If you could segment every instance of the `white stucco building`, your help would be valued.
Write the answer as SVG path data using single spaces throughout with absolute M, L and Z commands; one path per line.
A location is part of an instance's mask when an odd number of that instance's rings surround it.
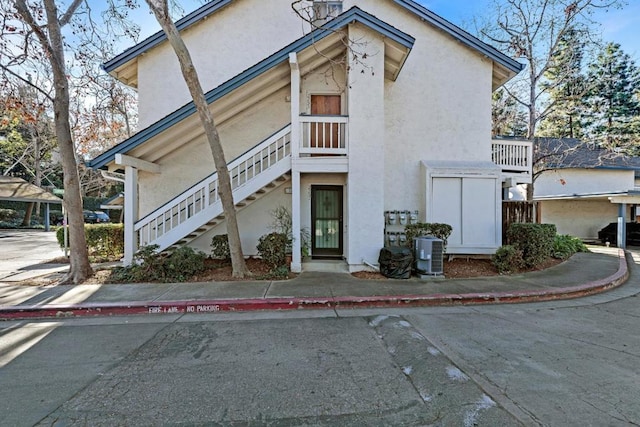
M 376 261 L 389 233 L 395 233 L 384 220 L 386 211 L 417 212 L 421 222 L 445 222 L 453 226 L 448 248 L 449 253 L 493 253 L 501 244 L 501 195 L 504 182 L 514 185 L 531 181 L 531 147 L 527 142 L 491 141 L 491 93 L 521 70 L 523 66 L 411 0 L 357 0 L 305 2 L 319 11 L 326 7 L 336 16 L 314 30 L 291 9 L 291 0 L 214 0 L 177 22 L 193 58 L 217 124 L 233 181 L 244 254 L 255 254 L 258 237 L 270 231 L 271 213 L 278 206 L 286 206 L 292 213 L 294 237 L 305 229 L 311 231 L 310 256 L 342 259 L 352 272 Z M 141 244 L 158 244 L 163 249 L 178 244 L 188 244 L 208 252 L 212 236 L 227 232 L 217 192 L 213 160 L 175 57 L 163 34 L 158 33 L 104 64 L 109 74 L 138 89 L 140 132 L 89 162 L 91 167 L 125 172 L 125 208 L 126 260 Z M 294 239 L 292 271 L 303 270 L 299 239 Z

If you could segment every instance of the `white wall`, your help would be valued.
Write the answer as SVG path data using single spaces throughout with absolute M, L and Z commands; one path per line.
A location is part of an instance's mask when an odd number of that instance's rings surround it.
M 555 224 L 559 234 L 566 234 L 588 240 L 597 239 L 597 232 L 602 228 L 611 222 L 616 222 L 618 214 L 618 205 L 612 203 L 605 199 L 592 200 L 584 199 L 577 200 L 550 200 L 539 202 L 541 213 L 541 219 L 543 223 L 548 223 Z
M 348 0 L 344 2 L 345 10 L 353 4 L 416 38 L 415 44 L 395 82 L 385 80 L 385 194 L 384 209 L 419 209 L 420 160 L 450 160 L 489 161 L 491 146 L 491 88 L 492 62 L 421 20 L 411 13 L 390 1 L 369 0 L 365 1 Z
M 368 54 L 367 65 L 380 72 L 371 73 L 358 64 L 352 64 L 348 75 L 349 91 L 348 103 L 349 119 L 349 137 L 348 212 L 349 222 L 347 260 L 350 265 L 361 265 L 363 259 L 372 262 L 378 258 L 380 248 L 384 245 L 384 185 L 385 163 L 385 126 L 384 55 L 375 52 L 382 52 L 384 48 L 383 41 L 379 35 L 359 25 L 349 25 L 350 40 L 367 40 L 367 44 L 360 47 Z
M 301 76 L 300 113 L 311 114 L 311 95 L 341 95 L 341 113 L 344 115 L 348 114 L 347 109 L 347 95 L 348 95 L 345 69 L 339 64 L 329 64 L 311 71 Z
M 560 169 L 543 172 L 534 183 L 534 197 L 554 196 L 563 195 L 578 195 L 604 193 L 620 192 L 634 189 L 634 172 L 630 170 L 588 169 L 576 169 Z
M 286 207 L 291 213 L 291 195 L 285 193 L 285 189 L 291 187 L 291 181 L 286 181 L 265 196 L 257 200 L 245 208 L 238 210 L 237 218 L 241 236 L 242 249 L 245 256 L 256 256 L 258 240 L 263 235 L 273 232 L 274 219 L 272 213 L 277 208 L 281 206 Z M 189 246 L 209 254 L 211 251 L 211 240 L 213 236 L 227 233 L 226 222 L 223 222 L 192 242 Z
M 215 168 L 212 155 L 205 137 L 201 136 L 198 141 L 177 149 L 171 154 L 158 162 L 161 166 L 163 172 L 157 176 L 140 171 L 139 178 L 139 206 L 140 218 L 170 200 L 175 196 L 214 172 Z M 235 118 L 226 122 L 219 127 L 220 138 L 224 148 L 227 161 L 229 162 L 274 133 L 290 122 L 290 104 L 285 101 L 285 96 L 290 92 L 290 88 L 285 88 L 264 99 Z
M 185 43 L 189 49 L 205 93 L 250 67 L 303 35 L 303 26 L 300 18 L 291 10 L 291 0 L 242 0 L 230 4 L 207 19 L 196 24 L 182 33 Z M 163 44 L 138 57 L 139 128 L 144 128 L 177 109 L 191 100 L 173 51 L 168 42 Z

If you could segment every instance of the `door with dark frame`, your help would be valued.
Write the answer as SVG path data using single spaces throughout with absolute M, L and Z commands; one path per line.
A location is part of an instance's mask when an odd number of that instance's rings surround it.
M 311 187 L 312 236 L 312 245 L 311 249 L 313 258 L 342 258 L 343 252 L 343 186 L 336 186 L 318 185 Z

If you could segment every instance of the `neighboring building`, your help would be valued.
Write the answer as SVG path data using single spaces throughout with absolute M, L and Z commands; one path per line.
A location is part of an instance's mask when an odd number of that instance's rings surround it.
M 538 216 L 541 222 L 556 224 L 558 233 L 571 235 L 586 240 L 596 240 L 600 229 L 612 222 L 616 222 L 621 213 L 626 221 L 636 221 L 635 205 L 640 203 L 637 176 L 640 171 L 640 158 L 627 156 L 622 153 L 596 147 L 575 139 L 538 138 L 535 143 L 536 154 L 545 158 L 544 169 L 537 178 L 534 185 L 534 200 L 538 202 Z
M 411 0 L 355 0 L 310 2 L 324 26 L 314 30 L 291 10 L 291 0 L 217 0 L 209 3 L 177 22 L 197 69 L 219 129 L 233 181 L 244 254 L 255 254 L 258 237 L 270 231 L 272 210 L 281 205 L 291 210 L 294 237 L 302 230 L 311 231 L 310 256 L 344 259 L 352 272 L 375 262 L 387 236 L 399 229 L 385 226 L 385 211 L 417 211 L 420 221 L 449 223 L 454 228 L 448 244 L 448 253 L 493 253 L 501 244 L 501 197 L 503 185 L 531 182 L 531 146 L 525 141 L 491 141 L 491 93 L 521 70 L 523 66 Z M 161 249 L 185 243 L 208 252 L 212 235 L 226 233 L 211 154 L 174 54 L 161 32 L 105 63 L 105 69 L 116 78 L 138 89 L 140 132 L 89 162 L 91 167 L 125 173 L 125 262 L 129 261 L 138 244 L 159 244 Z M 294 239 L 292 271 L 302 270 L 299 239 Z

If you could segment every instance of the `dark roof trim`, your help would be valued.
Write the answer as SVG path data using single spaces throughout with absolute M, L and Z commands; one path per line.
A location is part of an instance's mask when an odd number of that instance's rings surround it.
M 136 57 L 162 43 L 167 39 L 165 33 L 161 30 L 137 44 L 103 64 L 103 68 L 106 72 L 110 72 L 118 68 Z M 190 13 L 176 22 L 177 29 L 181 31 L 196 23 L 230 4 L 234 0 L 215 0 L 210 2 Z
M 453 24 L 412 0 L 394 0 L 395 3 L 405 8 L 418 16 L 422 19 L 452 36 L 464 44 L 476 50 L 512 71 L 518 73 L 525 67 L 525 65 L 502 53 L 495 48 L 487 44 Z
M 372 29 L 406 47 L 411 49 L 415 41 L 413 37 L 399 30 L 356 7 L 352 7 L 323 26 L 306 35 L 205 94 L 206 101 L 210 104 L 288 59 L 291 52 L 299 52 L 310 46 L 348 24 L 358 22 Z M 114 159 L 116 153 L 126 153 L 167 129 L 173 126 L 196 112 L 196 107 L 192 101 L 182 107 L 88 162 L 87 165 L 92 168 L 103 168 Z

